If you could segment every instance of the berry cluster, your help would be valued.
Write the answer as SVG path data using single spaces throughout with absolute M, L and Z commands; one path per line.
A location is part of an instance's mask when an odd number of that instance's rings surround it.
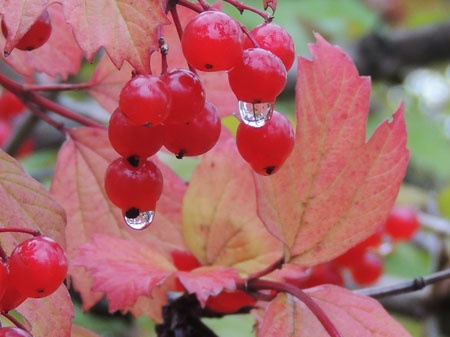
M 328 283 L 343 286 L 345 282 L 344 274 L 348 272 L 355 283 L 359 285 L 370 285 L 377 281 L 383 273 L 384 269 L 381 247 L 391 246 L 397 242 L 410 240 L 418 230 L 420 226 L 416 210 L 410 207 L 396 206 L 391 211 L 385 223 L 373 234 L 365 240 L 352 248 L 345 253 L 331 261 L 315 266 L 308 271 L 307 276 L 301 279 L 292 280 L 286 280 L 303 288 L 311 287 L 319 284 Z
M 237 131 L 236 142 L 242 156 L 259 174 L 268 175 L 274 173 L 284 162 L 292 150 L 294 143 L 294 133 L 292 124 L 285 116 L 273 110 L 276 97 L 280 94 L 286 83 L 286 70 L 292 66 L 296 54 L 291 36 L 281 27 L 268 21 L 249 32 L 235 20 L 223 12 L 212 10 L 205 10 L 192 19 L 186 26 L 181 36 L 182 50 L 191 70 L 178 68 L 169 71 L 164 67 L 161 75 L 145 74 L 134 74 L 121 90 L 118 107 L 111 116 L 108 131 L 111 145 L 121 157 L 112 162 L 107 169 L 105 179 L 105 190 L 111 201 L 121 209 L 126 222 L 132 229 L 145 229 L 152 222 L 157 202 L 162 194 L 163 182 L 161 172 L 150 158 L 163 147 L 180 159 L 186 156 L 197 156 L 205 153 L 214 147 L 220 136 L 221 122 L 215 107 L 207 101 L 203 85 L 196 71 L 227 71 L 230 85 L 239 102 L 241 121 Z M 166 51 L 161 48 L 164 62 Z M 248 32 L 246 38 L 242 31 Z
M 48 40 L 51 34 L 52 29 L 51 20 L 49 14 L 46 9 L 38 18 L 24 35 L 18 42 L 15 47 L 16 48 L 21 50 L 30 51 L 38 48 L 45 44 Z M 1 30 L 5 38 L 8 38 L 9 32 L 3 20 L 1 24 Z
M 0 264 L 0 313 L 5 313 L 15 308 L 28 298 L 40 298 L 48 296 L 54 292 L 62 283 L 65 279 L 68 267 L 68 262 L 63 248 L 55 241 L 45 236 L 37 235 L 24 241 L 15 247 L 10 256 L 7 256 L 2 250 L 2 261 Z

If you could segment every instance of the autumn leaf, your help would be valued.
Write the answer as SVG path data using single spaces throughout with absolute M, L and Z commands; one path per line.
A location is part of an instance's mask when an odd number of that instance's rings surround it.
M 376 300 L 354 293 L 349 290 L 329 284 L 305 290 L 305 291 L 319 306 L 343 337 L 363 336 L 378 337 L 410 337 L 410 335 L 399 323 L 394 320 Z M 285 336 L 308 337 L 312 336 L 319 337 L 330 337 L 317 318 L 304 303 L 289 294 L 281 293 L 266 307 L 264 318 L 259 326 L 258 337 L 274 337 Z
M 241 280 L 241 279 L 237 270 L 227 267 L 221 266 L 204 266 L 195 269 L 189 272 L 185 272 L 181 271 L 177 272 L 177 276 L 182 284 L 190 294 L 195 293 L 201 305 L 204 306 L 209 296 L 213 296 L 217 295 L 224 290 L 236 290 L 236 283 Z
M 92 61 L 98 50 L 103 47 L 117 68 L 121 68 L 125 60 L 138 72 L 143 73 L 150 73 L 150 56 L 153 51 L 159 49 L 157 28 L 169 23 L 164 11 L 162 0 L 134 1 L 130 0 L 120 1 L 98 0 L 66 0 L 64 4 L 64 12 L 67 20 L 72 25 L 75 37 L 88 60 Z
M 256 272 L 274 262 L 282 256 L 281 245 L 276 239 L 267 232 L 256 213 L 255 191 L 251 170 L 238 154 L 234 140 L 229 135 L 226 140 L 222 140 L 206 155 L 195 169 L 183 202 L 183 231 L 187 244 L 192 252 L 203 265 L 215 265 L 230 266 L 246 274 Z
M 125 225 L 121 211 L 110 202 L 104 191 L 104 174 L 109 163 L 118 157 L 109 143 L 106 130 L 91 128 L 81 128 L 70 131 L 68 139 L 62 147 L 59 153 L 51 188 L 51 192 L 64 207 L 67 213 L 68 222 L 66 231 L 66 235 L 70 240 L 67 246 L 67 252 L 70 260 L 76 256 L 78 247 L 89 242 L 94 235 L 100 233 L 107 234 L 120 238 L 124 238 L 148 245 L 155 251 L 169 258 L 171 249 L 184 249 L 185 245 L 181 232 L 181 202 L 186 188 L 185 183 L 166 166 L 155 159 L 163 174 L 164 180 L 164 189 L 162 197 L 158 203 L 154 221 L 150 227 L 143 232 L 131 230 Z M 93 305 L 101 298 L 103 293 L 92 291 L 92 280 L 83 268 L 71 266 L 69 272 L 77 289 L 82 294 L 84 308 L 87 309 Z M 141 313 L 147 309 L 152 310 L 144 301 L 139 302 L 139 307 L 134 308 L 134 312 Z M 109 267 L 114 270 L 114 266 L 105 266 L 105 273 Z
M 368 78 L 358 76 L 357 71 L 351 60 L 339 47 L 332 46 L 317 34 L 317 43 L 311 46 L 312 60 L 300 58 L 296 93 L 297 97 L 297 116 L 296 143 L 293 152 L 279 172 L 270 177 L 255 177 L 257 195 L 258 213 L 270 232 L 282 241 L 286 248 L 288 261 L 302 265 L 311 266 L 328 260 L 342 253 L 371 234 L 382 224 L 393 205 L 405 172 L 409 156 L 406 146 L 406 129 L 402 106 L 394 113 L 393 120 L 382 123 L 370 139 L 366 142 L 366 125 L 369 108 L 370 82 Z
M 65 21 L 62 11 L 62 7 L 56 4 L 49 7 L 48 11 L 50 15 L 52 24 L 52 32 L 48 41 L 42 46 L 32 51 L 24 51 L 16 49 L 11 51 L 12 47 L 31 25 L 41 13 L 43 8 L 52 1 L 8 1 L 6 4 L 5 14 L 3 19 L 9 28 L 8 42 L 0 33 L 0 50 L 1 48 L 12 52 L 8 57 L 1 56 L 3 60 L 21 74 L 29 77 L 33 76 L 34 72 L 43 72 L 53 77 L 59 76 L 65 79 L 70 75 L 77 73 L 80 69 L 82 57 L 81 51 L 74 39 L 71 27 Z
M 79 247 L 77 256 L 72 260 L 72 264 L 82 266 L 87 269 L 94 280 L 93 287 L 94 291 L 105 293 L 109 304 L 109 309 L 113 312 L 117 310 L 128 311 L 134 306 L 139 297 L 143 296 L 151 298 L 154 288 L 161 285 L 176 269 L 170 261 L 151 246 L 128 239 L 123 239 L 109 235 L 96 234 L 90 242 Z

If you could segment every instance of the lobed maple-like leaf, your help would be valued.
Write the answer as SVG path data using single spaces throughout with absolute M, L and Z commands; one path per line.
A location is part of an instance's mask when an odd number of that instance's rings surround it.
M 110 0 L 65 0 L 64 5 L 64 11 L 66 19 L 71 24 L 76 39 L 88 60 L 92 61 L 98 50 L 103 47 L 117 68 L 121 68 L 125 60 L 139 73 L 150 73 L 150 56 L 153 51 L 158 49 L 158 27 L 170 23 L 164 13 L 164 1 L 158 0 L 135 1 L 131 0 L 114 1 Z
M 331 285 L 322 285 L 305 291 L 319 306 L 334 325 L 343 337 L 410 337 L 409 333 L 398 322 L 394 320 L 376 300 L 362 295 L 356 294 L 346 289 Z M 316 317 L 304 303 L 289 294 L 280 293 L 268 305 L 258 331 L 258 337 L 274 337 L 285 336 L 308 337 L 312 336 L 319 337 L 329 337 L 328 333 Z
M 370 139 L 366 142 L 366 125 L 369 109 L 370 79 L 359 76 L 353 62 L 339 47 L 332 46 L 317 34 L 317 43 L 311 46 L 312 61 L 300 57 L 296 92 L 297 116 L 296 138 L 293 152 L 279 172 L 269 177 L 255 176 L 257 195 L 258 213 L 270 232 L 285 244 L 288 261 L 306 266 L 314 265 L 328 260 L 342 253 L 374 232 L 382 223 L 393 205 L 406 170 L 409 154 L 406 145 L 407 136 L 402 104 L 394 115 L 392 121 L 386 121 L 379 126 Z
M 68 223 L 66 233 L 68 239 L 67 250 L 70 260 L 76 256 L 78 247 L 89 242 L 94 235 L 98 233 L 108 234 L 120 238 L 124 238 L 150 246 L 155 251 L 169 258 L 171 249 L 182 249 L 186 247 L 181 232 L 181 203 L 186 187 L 184 182 L 162 163 L 157 162 L 164 176 L 164 189 L 162 197 L 158 203 L 155 218 L 150 228 L 142 232 L 129 229 L 124 222 L 121 211 L 110 202 L 104 191 L 104 175 L 107 167 L 111 161 L 118 157 L 109 143 L 106 130 L 91 128 L 82 128 L 70 131 L 68 140 L 63 145 L 58 154 L 57 164 L 50 191 L 66 210 Z M 88 273 L 82 267 L 70 266 L 69 272 L 73 280 L 74 285 L 82 295 L 84 308 L 87 309 L 96 303 L 101 297 L 103 293 L 93 291 L 92 286 L 93 282 Z M 150 315 L 161 314 L 154 312 L 151 306 L 144 301 L 139 301 L 132 311 L 138 315 L 144 312 Z M 109 267 L 113 270 L 114 266 L 105 266 L 105 273 Z M 164 299 L 161 295 L 158 300 Z
M 225 134 L 215 148 L 205 155 L 194 171 L 183 202 L 183 231 L 186 242 L 191 251 L 203 265 L 216 265 L 227 266 L 235 268 L 245 275 L 261 270 L 282 257 L 282 248 L 279 242 L 271 235 L 267 231 L 256 213 L 255 191 L 251 168 L 241 159 L 236 148 L 235 140 Z
M 189 272 L 185 272 L 181 271 L 177 272 L 178 279 L 190 294 L 195 293 L 201 305 L 204 306 L 209 296 L 213 296 L 217 295 L 224 290 L 236 290 L 236 283 L 241 280 L 238 271 L 232 268 L 221 266 L 204 266 L 195 269 Z
M 168 259 L 151 246 L 133 240 L 120 238 L 110 235 L 96 234 L 89 243 L 83 245 L 78 248 L 78 255 L 72 260 L 72 264 L 82 266 L 90 272 L 90 276 L 94 279 L 93 290 L 105 293 L 109 303 L 109 307 L 111 311 L 121 310 L 125 312 L 132 309 L 140 296 L 152 297 L 154 288 L 163 284 L 166 280 L 176 269 Z
M 53 77 L 59 76 L 66 79 L 70 74 L 75 74 L 80 70 L 82 57 L 82 53 L 73 36 L 72 29 L 66 22 L 64 18 L 61 5 L 54 4 L 48 8 L 52 24 L 52 32 L 48 41 L 42 46 L 32 51 L 24 51 L 16 49 L 12 50 L 12 46 L 16 44 L 18 40 L 27 30 L 40 14 L 45 7 L 54 1 L 7 1 L 3 19 L 7 25 L 9 30 L 8 41 L 0 33 L 0 49 L 5 50 L 11 53 L 8 57 L 4 57 L 2 52 L 2 59 L 19 73 L 25 76 L 32 77 L 35 72 L 43 72 Z

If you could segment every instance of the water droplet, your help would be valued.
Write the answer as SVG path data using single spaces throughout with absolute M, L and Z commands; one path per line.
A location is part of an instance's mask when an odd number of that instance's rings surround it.
M 241 118 L 244 123 L 253 127 L 262 127 L 271 118 L 274 108 L 274 103 L 251 103 L 247 102 L 239 101 L 239 110 Z
M 153 211 L 148 211 L 144 212 L 140 212 L 138 216 L 134 217 L 128 217 L 124 214 L 124 219 L 126 223 L 131 229 L 138 230 L 142 230 L 148 227 L 152 222 L 154 218 L 155 212 Z

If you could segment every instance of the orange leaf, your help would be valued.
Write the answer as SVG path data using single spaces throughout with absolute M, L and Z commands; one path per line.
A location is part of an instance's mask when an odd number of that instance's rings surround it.
M 219 142 L 212 151 L 205 155 L 193 174 L 183 204 L 183 230 L 186 241 L 190 249 L 200 262 L 205 265 L 214 265 L 231 266 L 243 273 L 248 274 L 255 272 L 274 262 L 282 256 L 281 246 L 274 237 L 269 234 L 256 214 L 255 193 L 251 170 L 247 164 L 240 158 L 235 145 L 235 141 L 228 136 L 228 140 Z
M 257 188 L 258 212 L 269 231 L 285 244 L 289 262 L 308 266 L 329 260 L 347 250 L 370 235 L 382 224 L 393 205 L 406 170 L 409 154 L 406 148 L 406 129 L 402 106 L 397 110 L 391 122 L 385 121 L 366 143 L 366 125 L 369 108 L 370 82 L 368 78 L 360 77 L 350 58 L 337 47 L 333 46 L 317 35 L 318 42 L 310 47 L 314 60 L 299 59 L 297 90 L 297 119 L 296 142 L 293 152 L 279 172 L 270 177 L 255 177 Z
M 343 337 L 363 336 L 368 337 L 410 337 L 409 333 L 385 311 L 383 307 L 374 299 L 357 294 L 340 287 L 329 285 L 325 285 L 309 289 L 305 291 L 319 306 L 332 322 Z M 324 328 L 308 307 L 291 295 L 281 293 L 269 304 L 259 328 L 258 337 L 274 337 L 285 336 L 308 337 L 312 336 L 319 337 L 330 337 Z

